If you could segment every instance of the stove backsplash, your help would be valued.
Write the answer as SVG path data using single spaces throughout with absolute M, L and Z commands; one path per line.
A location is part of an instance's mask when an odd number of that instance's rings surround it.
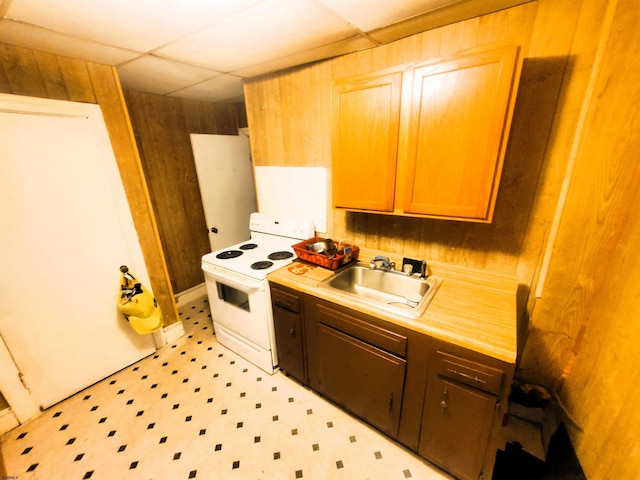
M 308 218 L 313 219 L 317 233 L 327 233 L 327 173 L 325 167 L 257 166 L 254 168 L 258 208 L 261 213 L 270 213 L 295 218 Z

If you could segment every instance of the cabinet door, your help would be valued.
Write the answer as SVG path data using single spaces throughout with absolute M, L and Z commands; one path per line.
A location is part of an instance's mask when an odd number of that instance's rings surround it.
M 447 61 L 414 68 L 412 78 L 411 110 L 404 128 L 408 129 L 405 145 L 401 146 L 402 157 L 406 168 L 405 178 L 401 180 L 404 190 L 403 212 L 490 222 L 497 193 L 519 75 L 518 47 L 510 46 L 466 55 Z
M 301 328 L 301 322 L 300 315 L 283 309 L 277 306 L 273 306 L 273 311 L 276 343 L 279 367 L 287 373 L 304 383 L 307 382 L 304 364 L 303 343 L 302 344 L 303 334 Z
M 406 365 L 406 361 L 323 324 L 318 324 L 318 346 L 321 353 L 319 364 L 320 391 L 355 414 L 383 431 L 392 435 L 397 435 L 400 415 Z
M 393 72 L 339 81 L 333 86 L 332 105 L 333 118 L 332 123 L 333 174 L 332 174 L 334 206 L 366 210 L 393 211 L 402 82 L 402 72 Z
M 432 372 L 428 380 L 419 448 L 419 454 L 437 464 L 447 471 L 462 479 L 477 479 L 480 475 L 490 432 L 496 400 L 495 396 L 442 377 Z

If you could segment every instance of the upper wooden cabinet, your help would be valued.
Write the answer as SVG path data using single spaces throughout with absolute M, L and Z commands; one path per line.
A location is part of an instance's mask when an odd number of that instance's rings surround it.
M 473 51 L 445 60 L 417 64 L 390 72 L 336 81 L 333 88 L 333 172 L 334 206 L 350 209 L 483 222 L 491 222 L 497 193 L 521 68 L 517 45 Z
M 402 85 L 402 71 L 385 71 L 368 76 L 358 77 L 336 82 L 333 89 L 333 132 L 333 155 L 336 160 L 333 164 L 333 190 L 334 206 L 339 207 L 384 211 L 393 211 L 394 199 Z

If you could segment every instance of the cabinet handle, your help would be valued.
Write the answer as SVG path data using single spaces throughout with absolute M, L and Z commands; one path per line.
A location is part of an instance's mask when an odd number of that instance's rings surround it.
M 461 377 L 472 380 L 478 383 L 487 384 L 486 380 L 483 379 L 473 375 L 467 374 L 463 372 L 458 372 L 457 370 L 451 369 L 447 369 L 447 373 L 448 372 Z
M 443 414 L 446 410 L 448 405 L 447 406 L 448 391 L 448 387 L 445 387 L 442 395 L 442 399 L 440 403 L 440 407 L 441 407 Z
M 390 415 L 393 409 L 393 394 L 392 392 L 389 396 L 388 403 L 388 412 Z
M 290 334 L 293 336 L 295 336 L 295 327 L 292 327 L 290 330 Z
M 287 301 L 277 298 L 275 301 L 276 304 L 288 310 L 291 310 L 291 305 Z

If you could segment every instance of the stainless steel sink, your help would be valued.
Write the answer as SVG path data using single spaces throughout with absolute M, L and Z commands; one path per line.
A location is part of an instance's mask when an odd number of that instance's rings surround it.
M 390 312 L 413 318 L 417 318 L 423 314 L 436 292 L 441 282 L 439 278 L 430 276 L 424 279 L 416 278 L 394 270 L 370 269 L 368 265 L 359 262 L 323 281 L 320 286 L 331 290 L 337 293 L 346 295 L 356 301 L 376 306 Z

